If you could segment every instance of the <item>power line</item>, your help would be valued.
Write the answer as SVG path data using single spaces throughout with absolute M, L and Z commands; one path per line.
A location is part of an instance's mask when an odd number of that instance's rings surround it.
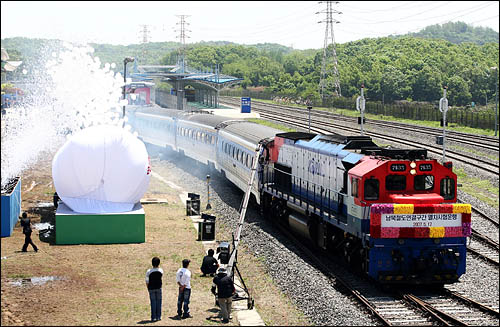
M 355 10 L 356 12 L 363 13 L 371 13 L 369 14 L 376 12 L 386 12 L 390 10 L 400 9 L 402 8 L 409 9 L 417 6 L 411 6 L 408 8 L 404 8 L 412 4 L 418 4 L 418 6 L 422 6 L 420 3 L 423 1 L 410 1 L 412 2 L 407 2 L 399 6 L 388 8 L 379 9 L 361 10 L 359 8 L 350 6 L 345 6 L 343 3 L 342 5 L 349 9 Z

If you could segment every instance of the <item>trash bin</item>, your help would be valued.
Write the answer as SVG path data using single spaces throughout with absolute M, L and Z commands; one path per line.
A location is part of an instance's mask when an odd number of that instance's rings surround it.
M 242 97 L 241 100 L 241 113 L 250 113 L 251 111 L 251 98 L 249 97 Z
M 210 215 L 203 213 L 202 212 L 201 218 L 206 221 L 208 220 L 211 221 L 215 221 L 216 217 L 217 216 Z
M 219 254 L 218 258 L 221 264 L 227 264 L 229 263 L 230 255 L 230 244 L 227 242 L 221 242 L 218 247 L 217 249 L 217 253 L 219 253 Z
M 198 240 L 203 241 L 210 241 L 215 240 L 215 220 L 206 220 L 198 222 Z
M 186 200 L 186 215 L 188 216 L 199 215 L 200 213 L 200 197 L 198 194 L 192 193 L 188 193 L 189 200 Z

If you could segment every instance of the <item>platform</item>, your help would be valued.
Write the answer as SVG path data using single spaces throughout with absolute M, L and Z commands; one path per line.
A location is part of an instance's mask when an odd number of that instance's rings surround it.
M 215 115 L 218 115 L 233 118 L 247 119 L 248 118 L 256 118 L 254 119 L 261 118 L 259 114 L 255 112 L 245 113 L 241 113 L 241 109 L 237 108 L 238 107 L 234 107 L 232 108 L 216 108 L 218 109 L 213 108 L 201 109 L 202 111 L 206 111 L 211 113 Z
M 240 326 L 265 326 L 265 324 L 255 307 L 249 310 L 247 306 L 247 301 L 233 301 L 232 306 L 232 314 L 236 314 Z M 243 284 L 240 280 L 238 276 L 235 276 L 234 281 L 235 285 L 238 290 L 238 295 L 241 297 L 246 297 L 246 294 L 243 290 Z M 215 241 L 201 241 L 205 249 L 205 253 L 210 249 L 214 249 L 218 244 L 218 242 L 214 240 Z M 202 221 L 201 216 L 190 216 L 194 227 L 198 233 L 198 223 Z M 184 204 L 188 198 L 187 192 L 183 192 L 179 194 L 179 196 Z
M 145 243 L 145 213 L 141 204 L 137 203 L 132 210 L 128 212 L 116 213 L 92 214 L 88 213 L 79 213 L 75 212 L 62 202 L 60 202 L 56 212 L 55 224 L 56 244 L 110 244 L 133 243 Z

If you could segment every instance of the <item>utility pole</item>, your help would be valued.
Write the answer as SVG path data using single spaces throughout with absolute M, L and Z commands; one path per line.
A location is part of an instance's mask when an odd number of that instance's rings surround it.
M 187 23 L 185 19 L 191 15 L 175 15 L 180 18 L 180 22 L 176 23 L 176 25 L 180 25 L 180 29 L 176 29 L 175 32 L 179 32 L 179 36 L 175 37 L 178 38 L 181 44 L 181 46 L 179 49 L 179 58 L 178 62 L 181 66 L 182 68 L 182 72 L 184 72 L 185 66 L 185 46 L 186 42 L 185 41 L 186 37 L 190 38 L 186 34 L 186 32 L 190 32 L 192 31 L 186 29 L 186 25 L 190 25 Z
M 331 96 L 330 90 L 332 90 L 334 96 L 341 96 L 340 78 L 338 68 L 338 61 L 336 51 L 336 45 L 334 35 L 333 24 L 341 23 L 337 20 L 333 19 L 332 14 L 343 14 L 340 12 L 333 9 L 333 5 L 336 5 L 340 2 L 326 1 L 327 8 L 323 11 L 318 12 L 315 14 L 326 13 L 326 19 L 319 22 L 320 23 L 326 23 L 324 43 L 322 66 L 320 84 L 320 93 L 323 103 L 327 97 Z M 332 62 L 328 62 L 327 48 L 331 45 L 332 49 L 332 53 L 330 57 Z M 327 79 L 330 74 L 331 79 Z

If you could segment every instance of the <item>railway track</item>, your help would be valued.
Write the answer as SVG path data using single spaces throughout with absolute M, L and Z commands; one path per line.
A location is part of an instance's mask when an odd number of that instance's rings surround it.
M 473 230 L 471 239 L 467 248 L 469 252 L 490 263 L 498 267 L 499 265 L 499 252 L 498 243 L 492 240 L 487 236 L 476 230 Z M 259 111 L 262 117 L 292 125 L 302 128 L 308 128 L 308 123 L 304 123 L 303 121 L 297 121 L 297 117 L 292 114 L 282 114 L 278 116 L 274 113 L 270 114 L 266 111 Z M 311 130 L 320 133 L 330 132 L 330 127 L 335 126 L 336 132 L 340 129 L 349 132 L 359 133 L 360 132 L 356 129 L 349 128 L 342 125 L 327 123 L 325 121 L 317 120 L 311 120 Z M 414 145 L 425 147 L 429 150 L 429 145 L 420 143 L 407 141 L 403 139 L 398 139 L 398 142 L 410 146 L 416 146 Z M 378 133 L 367 132 L 368 135 L 393 141 L 394 137 L 393 136 L 389 137 Z M 495 223 L 493 219 L 475 209 L 476 214 Z M 464 156 L 461 154 L 455 153 L 456 157 L 452 157 L 449 153 L 448 156 L 452 159 L 462 161 Z M 476 158 L 468 157 L 469 161 L 465 162 L 470 165 L 472 160 L 477 160 Z M 433 150 L 430 151 L 440 155 L 440 148 L 439 151 Z M 482 166 L 472 163 L 476 167 L 484 169 Z M 494 174 L 495 170 L 488 170 L 490 172 Z M 498 172 L 498 168 L 496 168 L 496 172 Z M 317 129 L 319 125 L 321 128 Z
M 467 247 L 468 251 L 477 256 L 483 259 L 489 263 L 494 265 L 499 266 L 499 255 L 498 244 L 493 241 L 485 235 L 477 231 L 472 235 L 474 242 L 471 241 Z M 290 122 L 287 118 L 282 116 L 278 117 L 274 115 L 267 116 L 265 113 L 264 116 L 274 120 L 280 120 L 285 123 L 295 125 L 302 128 L 306 127 L 304 123 Z M 311 130 L 323 133 L 329 130 L 318 129 L 311 126 Z M 410 146 L 414 146 L 414 142 L 409 142 L 402 140 L 403 143 Z M 464 160 L 457 157 L 452 159 L 462 161 Z M 348 132 L 351 129 L 345 128 Z M 488 216 L 483 214 L 484 218 Z M 423 143 L 419 145 L 425 146 Z M 324 123 L 319 122 L 320 125 Z M 339 126 L 341 128 L 345 127 Z
M 489 150 L 498 152 L 500 147 L 498 138 L 478 135 L 447 130 L 446 135 L 447 139 L 466 145 L 469 145 L 481 149 Z M 390 122 L 370 119 L 365 126 L 374 126 L 379 129 L 390 128 L 396 128 L 414 133 L 416 132 L 434 136 L 441 136 L 443 132 L 441 129 L 423 126 L 419 126 L 416 130 L 414 125 L 397 122 Z M 305 117 L 309 114 L 307 109 L 298 107 L 280 105 L 254 101 L 254 109 L 258 110 L 262 110 L 266 108 L 272 111 L 281 110 L 285 110 L 290 113 L 301 115 Z M 310 111 L 312 118 L 326 119 L 352 123 L 357 123 L 357 117 L 351 117 L 314 109 Z M 239 105 L 239 100 L 231 98 L 225 98 L 221 101 L 232 105 Z
M 498 317 L 500 316 L 498 311 L 474 300 L 465 297 L 456 292 L 446 290 L 438 292 L 417 290 L 409 293 L 400 293 L 403 298 L 424 312 L 435 320 L 446 326 L 475 326 L 484 325 L 489 326 L 498 324 Z
M 499 268 L 499 244 L 491 239 L 485 235 L 479 232 L 472 228 L 471 240 L 467 246 L 467 250 L 477 256 L 491 264 L 495 265 Z
M 466 297 L 455 291 L 444 288 L 434 291 L 418 286 L 412 287 L 408 290 L 402 291 L 392 289 L 387 291 L 375 286 L 368 279 L 353 272 L 349 274 L 337 274 L 329 266 L 324 256 L 320 257 L 299 241 L 295 235 L 285 229 L 279 224 L 274 225 L 290 240 L 328 277 L 332 284 L 343 289 L 353 297 L 385 326 L 433 326 L 437 324 L 448 326 L 457 325 L 461 326 L 478 325 L 498 325 L 499 314 L 498 309 Z
M 500 167 L 497 161 L 495 164 L 488 160 L 479 159 L 473 156 L 448 149 L 446 152 L 447 158 L 482 170 L 492 174 L 498 175 Z M 307 119 L 299 119 L 296 115 L 288 113 L 281 113 L 277 114 L 272 110 L 268 110 L 258 107 L 254 109 L 258 111 L 262 118 L 267 119 L 308 130 L 308 123 Z M 414 141 L 409 141 L 404 138 L 399 138 L 381 133 L 369 132 L 365 132 L 365 135 L 373 137 L 382 140 L 393 142 L 411 147 L 417 147 L 426 148 L 428 152 L 439 156 L 442 155 L 442 148 L 438 146 Z M 316 120 L 311 118 L 311 130 L 319 133 L 346 132 L 348 133 L 359 134 L 358 128 L 346 127 L 345 125 L 318 119 Z

